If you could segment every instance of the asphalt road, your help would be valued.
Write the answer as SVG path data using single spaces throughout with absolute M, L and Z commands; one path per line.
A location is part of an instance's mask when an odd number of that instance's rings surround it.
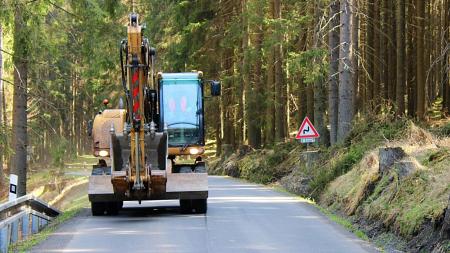
M 144 202 L 140 206 L 133 202 L 125 202 L 124 208 L 118 216 L 92 217 L 88 208 L 79 216 L 64 224 L 44 242 L 31 250 L 33 252 L 122 252 L 205 253 L 278 252 L 282 253 L 319 252 L 377 252 L 372 246 L 330 221 L 311 205 L 289 195 L 271 190 L 262 186 L 246 183 L 233 179 L 218 177 L 209 177 L 210 195 L 208 202 L 208 215 L 181 215 L 178 211 L 178 201 L 166 201 Z

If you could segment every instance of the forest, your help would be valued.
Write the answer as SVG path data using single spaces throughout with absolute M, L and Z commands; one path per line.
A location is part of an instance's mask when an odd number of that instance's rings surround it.
M 157 51 L 157 70 L 167 72 L 202 70 L 208 78 L 222 80 L 222 95 L 219 100 L 207 100 L 206 117 L 208 139 L 216 141 L 216 156 L 229 154 L 245 146 L 255 149 L 266 148 L 292 139 L 305 116 L 311 119 L 321 136 L 318 145 L 327 146 L 343 142 L 354 125 L 363 120 L 386 117 L 394 121 L 405 117 L 425 123 L 447 117 L 450 111 L 449 48 L 449 29 L 450 15 L 449 0 L 246 0 L 151 0 L 131 1 L 109 0 L 0 0 L 0 179 L 10 172 L 20 174 L 39 165 L 59 165 L 72 156 L 91 152 L 91 145 L 87 135 L 87 124 L 102 107 L 102 99 L 109 98 L 114 107 L 122 95 L 120 87 L 119 43 L 126 35 L 127 14 L 134 8 L 146 24 L 145 34 Z

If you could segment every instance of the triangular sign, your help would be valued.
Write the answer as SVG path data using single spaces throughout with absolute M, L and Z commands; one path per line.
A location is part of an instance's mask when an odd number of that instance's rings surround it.
M 305 117 L 297 134 L 296 139 L 311 138 L 319 138 L 320 136 L 319 134 L 311 122 L 308 117 Z

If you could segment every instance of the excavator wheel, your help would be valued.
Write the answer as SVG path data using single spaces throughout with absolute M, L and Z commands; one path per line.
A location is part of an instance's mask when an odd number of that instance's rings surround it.
M 189 199 L 180 199 L 180 212 L 183 214 L 188 214 L 192 213 L 192 201 Z
M 181 213 L 186 214 L 196 213 L 199 214 L 203 214 L 207 212 L 207 199 L 180 199 L 180 209 Z
M 91 212 L 93 216 L 99 216 L 104 215 L 106 208 L 106 206 L 104 202 L 91 202 Z
M 113 216 L 118 214 L 119 210 L 121 209 L 123 205 L 123 201 L 115 201 L 111 202 L 107 202 L 106 205 L 106 211 L 108 215 L 113 215 Z
M 193 200 L 192 201 L 192 206 L 196 213 L 203 214 L 207 212 L 207 199 L 195 199 Z

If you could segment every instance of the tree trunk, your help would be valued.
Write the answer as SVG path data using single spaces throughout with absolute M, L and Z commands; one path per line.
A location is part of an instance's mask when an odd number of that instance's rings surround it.
M 282 48 L 281 43 L 283 39 L 278 27 L 276 27 L 275 34 L 276 39 L 276 43 L 274 46 L 274 58 L 275 96 L 275 142 L 284 142 L 286 135 L 286 109 L 285 109 L 287 100 L 286 91 L 286 85 L 283 79 L 283 71 L 282 67 L 283 61 L 283 52 Z M 273 11 L 272 16 L 274 20 L 281 20 L 281 0 L 272 0 L 273 7 Z
M 221 117 L 222 127 L 221 134 L 223 139 L 221 144 L 223 151 L 222 155 L 228 156 L 232 151 L 234 147 L 234 141 L 235 131 L 233 122 L 234 118 L 233 113 L 233 76 L 234 72 L 233 57 L 233 50 L 232 45 L 224 45 L 222 49 L 222 57 L 221 55 L 223 74 L 224 78 L 222 84 L 223 82 L 223 89 L 221 101 Z M 227 27 L 230 23 L 232 18 L 233 12 L 233 7 L 231 1 L 221 8 L 222 23 L 223 27 Z M 222 36 L 226 36 L 225 32 Z
M 396 96 L 396 116 L 403 116 L 405 109 L 405 103 L 404 99 L 405 87 L 405 0 L 397 0 L 396 3 L 396 27 L 397 49 L 397 65 Z
M 382 0 L 382 7 L 380 11 L 380 15 L 381 25 L 382 34 L 380 34 L 380 79 L 382 84 L 381 86 L 383 97 L 383 104 L 385 104 L 389 99 L 388 91 L 389 73 L 390 66 L 388 64 L 388 38 L 386 34 L 385 34 L 388 30 L 389 19 L 388 16 L 388 2 L 391 0 Z
M 275 81 L 275 70 L 274 61 L 275 53 L 273 47 L 269 47 L 268 50 L 266 70 L 267 74 L 266 87 L 266 103 L 265 128 L 265 145 L 270 145 L 274 143 L 275 137 L 275 89 L 274 85 Z M 269 1 L 269 14 L 272 18 L 275 12 L 273 4 L 273 1 Z M 274 35 L 271 27 L 268 27 L 268 37 L 270 38 Z
M 320 66 L 320 72 L 317 78 L 314 83 L 314 124 L 320 136 L 318 144 L 326 146 L 329 144 L 329 134 L 327 131 L 325 120 L 326 120 L 326 115 L 327 101 L 326 92 L 325 77 L 321 70 L 322 66 Z M 322 16 L 322 3 L 319 1 L 315 3 L 315 23 L 316 29 L 314 33 L 314 48 L 319 50 L 322 46 L 322 32 L 319 23 Z M 322 59 L 316 56 L 314 60 L 314 64 L 321 65 Z
M 3 97 L 3 50 L 3 39 L 3 32 L 1 24 L 0 25 L 0 145 L 0 187 L 3 187 L 4 177 L 3 165 L 4 161 L 4 147 L 6 147 L 4 141 L 6 138 L 4 125 L 3 118 L 3 113 L 7 113 L 3 111 L 3 102 L 4 104 Z
M 250 38 L 254 53 L 253 67 L 250 75 L 249 72 L 251 88 L 249 94 L 249 98 L 250 108 L 248 116 L 248 131 L 249 145 L 255 148 L 261 148 L 261 134 L 262 116 L 264 113 L 262 104 L 264 103 L 262 94 L 263 92 L 262 77 L 262 54 L 263 32 L 262 22 L 263 16 L 263 6 L 261 6 L 260 2 L 257 2 L 252 9 L 260 20 L 251 23 L 251 27 L 253 27 L 252 34 Z
M 450 115 L 450 80 L 449 76 L 450 66 L 449 52 L 448 50 L 444 53 L 444 57 L 442 65 L 443 72 L 442 79 L 443 95 L 444 99 L 443 104 L 443 111 Z M 449 45 L 450 41 L 450 8 L 449 4 L 450 0 L 445 0 L 444 7 L 444 25 L 443 29 L 445 29 L 445 36 L 444 40 L 445 46 Z
M 340 9 L 341 13 L 340 18 L 340 32 L 339 77 L 339 106 L 338 133 L 337 138 L 338 142 L 342 142 L 348 135 L 350 131 L 353 118 L 353 96 L 352 71 L 353 67 L 351 64 L 352 53 L 351 46 L 351 28 L 350 26 L 352 18 L 352 11 L 350 8 L 349 0 L 340 0 Z
M 387 30 L 389 42 L 388 43 L 388 82 L 387 86 L 388 90 L 388 97 L 391 105 L 393 105 L 396 100 L 396 66 L 397 62 L 396 55 L 396 31 L 395 8 L 395 4 L 392 0 L 388 0 L 388 15 L 389 21 L 387 25 L 388 31 Z
M 373 10 L 374 18 L 372 21 L 374 26 L 373 31 L 374 36 L 373 41 L 373 57 L 372 55 L 373 61 L 373 77 L 372 75 L 373 81 L 373 109 L 375 113 L 379 113 L 381 110 L 382 87 L 381 84 L 381 67 L 382 67 L 380 55 L 381 51 L 380 46 L 381 36 L 380 31 L 381 27 L 380 10 L 380 4 L 381 0 L 374 0 L 374 6 Z
M 416 8 L 417 12 L 416 16 L 417 28 L 417 37 L 416 60 L 417 98 L 417 117 L 422 120 L 425 119 L 425 110 L 426 106 L 425 99 L 426 93 L 425 74 L 426 76 L 424 65 L 425 60 L 424 49 L 425 24 L 424 20 L 425 16 L 425 0 L 416 0 Z
M 406 42 L 406 61 L 407 65 L 406 78 L 407 88 L 406 86 L 407 100 L 407 106 L 408 116 L 412 118 L 416 117 L 417 88 L 416 71 L 416 24 L 415 20 L 416 16 L 415 9 L 413 8 L 415 0 L 410 0 L 407 10 L 406 16 L 408 19 L 407 25 Z
M 360 24 L 359 15 L 357 15 L 358 8 L 359 8 L 358 4 L 358 0 L 352 0 L 352 13 L 353 11 L 352 20 L 352 27 L 351 25 L 352 33 L 352 61 L 353 71 L 352 75 L 353 89 L 353 103 L 354 113 L 356 114 L 359 108 L 357 104 L 358 98 L 358 92 L 360 88 L 359 81 L 359 59 L 358 55 L 359 47 L 359 34 Z
M 339 94 L 339 27 L 339 0 L 333 0 L 330 6 L 330 10 L 329 17 L 330 15 L 329 32 L 329 45 L 328 45 L 330 53 L 329 77 L 328 100 L 329 98 L 328 104 L 329 103 L 328 109 L 330 129 L 330 142 L 333 146 L 337 141 L 338 118 Z
M 375 31 L 374 27 L 375 17 L 375 0 L 369 0 L 367 4 L 368 5 L 367 29 L 367 42 L 365 55 L 365 59 L 367 63 L 367 70 L 368 74 L 367 78 L 366 99 L 366 107 L 367 111 L 372 111 L 374 107 L 374 98 L 377 94 L 374 94 L 374 87 L 375 65 L 375 56 L 374 58 L 375 52 L 374 50 L 375 46 L 375 39 L 374 35 Z
M 13 124 L 12 128 L 13 134 L 13 144 L 14 154 L 12 160 L 12 173 L 18 175 L 18 184 L 17 195 L 18 197 L 26 195 L 27 155 L 27 80 L 28 68 L 29 46 L 29 33 L 27 30 L 27 19 L 26 21 L 24 6 L 20 4 L 17 4 L 15 10 L 14 25 L 14 51 L 13 62 L 15 67 L 14 76 L 13 114 Z

